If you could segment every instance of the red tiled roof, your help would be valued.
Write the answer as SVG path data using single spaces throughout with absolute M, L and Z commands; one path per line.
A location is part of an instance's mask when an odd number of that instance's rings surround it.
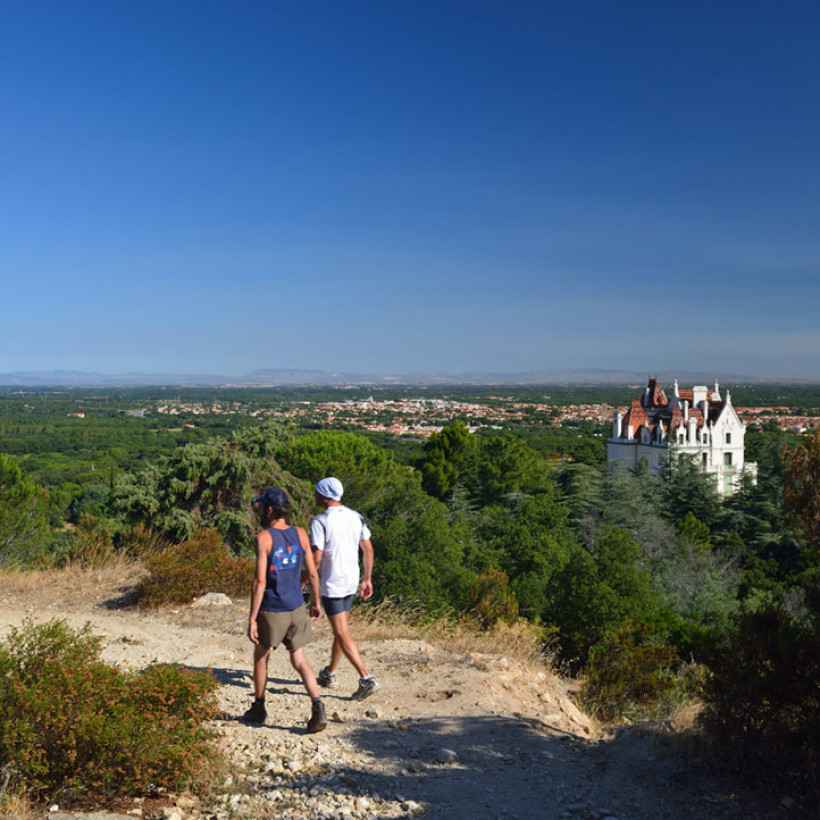
M 632 406 L 625 416 L 624 422 L 625 426 L 631 426 L 636 429 L 641 426 L 647 423 L 648 417 L 644 409 L 641 407 L 639 402 L 633 402 Z

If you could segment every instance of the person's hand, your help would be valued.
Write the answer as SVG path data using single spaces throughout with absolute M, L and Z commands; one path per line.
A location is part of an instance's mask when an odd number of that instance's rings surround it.
M 253 644 L 257 645 L 259 644 L 258 631 L 258 626 L 256 621 L 249 623 L 247 634 L 249 639 Z
M 322 614 L 320 606 L 317 604 L 311 603 L 309 606 L 309 616 L 311 621 L 317 620 L 321 618 Z
M 365 601 L 372 597 L 373 593 L 373 588 L 372 581 L 362 581 L 359 592 L 360 598 Z

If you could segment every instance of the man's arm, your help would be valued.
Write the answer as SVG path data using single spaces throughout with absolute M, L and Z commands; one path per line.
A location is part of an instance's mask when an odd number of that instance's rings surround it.
M 321 603 L 318 572 L 306 533 L 302 528 L 297 528 L 303 552 L 303 566 L 307 573 L 307 579 L 310 590 L 310 602 L 309 611 L 311 620 L 315 620 L 321 617 Z
M 372 572 L 374 557 L 374 552 L 370 538 L 359 542 L 363 557 L 363 575 L 359 593 L 362 600 L 367 600 L 373 595 Z
M 256 536 L 256 566 L 251 591 L 251 596 L 248 631 L 248 636 L 252 643 L 259 644 L 258 629 L 256 622 L 265 591 L 267 579 L 267 568 L 272 541 L 270 533 L 263 531 Z
M 311 544 L 312 556 L 317 572 L 321 565 L 323 555 L 324 543 L 324 532 L 320 521 L 315 518 L 311 523 Z

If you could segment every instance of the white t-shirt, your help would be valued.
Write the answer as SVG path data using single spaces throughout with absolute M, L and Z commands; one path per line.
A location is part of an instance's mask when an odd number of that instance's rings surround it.
M 311 521 L 311 545 L 323 552 L 320 568 L 321 580 L 321 594 L 326 597 L 337 598 L 344 597 L 356 593 L 359 583 L 359 543 L 370 539 L 371 534 L 362 516 L 357 512 L 344 506 L 331 506 Z

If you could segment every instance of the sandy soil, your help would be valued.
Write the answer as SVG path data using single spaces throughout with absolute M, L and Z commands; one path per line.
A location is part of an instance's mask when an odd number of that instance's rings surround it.
M 366 638 L 359 641 L 365 660 L 383 688 L 361 704 L 349 699 L 357 684 L 354 670 L 343 662 L 339 672 L 340 686 L 323 692 L 330 722 L 326 731 L 316 736 L 304 732 L 310 704 L 282 649 L 273 654 L 269 677 L 268 718 L 264 728 L 249 727 L 238 720 L 251 698 L 251 646 L 245 637 L 246 601 L 225 606 L 183 607 L 153 613 L 136 610 L 132 577 L 108 573 L 42 576 L 33 584 L 13 575 L 0 579 L 0 637 L 27 618 L 40 622 L 59 617 L 78 627 L 89 621 L 95 633 L 104 636 L 104 660 L 138 669 L 152 663 L 177 663 L 213 670 L 221 684 L 220 697 L 226 718 L 218 726 L 225 752 L 248 773 L 248 785 L 234 784 L 234 792 L 252 793 L 220 807 L 180 804 L 179 816 L 399 817 L 422 813 L 431 818 L 612 818 L 642 820 L 803 817 L 800 807 L 781 797 L 755 791 L 711 770 L 678 743 L 673 725 L 661 724 L 625 728 L 609 737 L 601 736 L 567 696 L 568 684 L 545 670 L 537 670 L 497 653 L 465 651 L 407 638 Z M 326 663 L 331 639 L 327 623 L 319 621 L 307 656 L 316 670 Z M 286 810 L 295 789 L 320 795 L 309 808 Z M 336 815 L 326 809 L 335 799 L 341 807 Z

